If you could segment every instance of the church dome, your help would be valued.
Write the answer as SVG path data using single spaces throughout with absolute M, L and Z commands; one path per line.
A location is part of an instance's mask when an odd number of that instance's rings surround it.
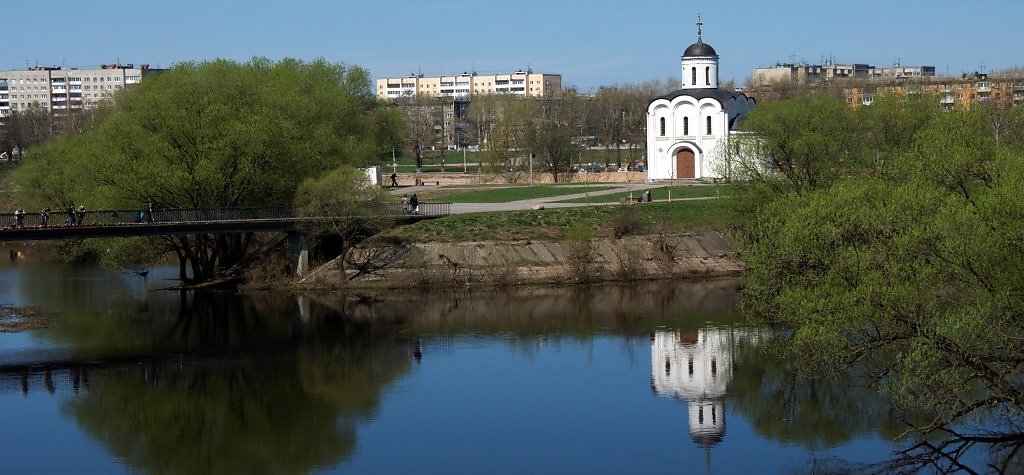
M 689 57 L 717 57 L 717 54 L 713 47 L 708 44 L 699 41 L 686 48 L 683 55 L 684 58 Z

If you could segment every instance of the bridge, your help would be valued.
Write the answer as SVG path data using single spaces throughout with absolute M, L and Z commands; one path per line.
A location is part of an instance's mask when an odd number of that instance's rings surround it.
M 53 212 L 47 219 L 40 213 L 25 213 L 20 219 L 13 213 L 0 213 L 0 222 L 5 224 L 0 230 L 0 242 L 21 241 L 66 240 L 93 238 L 148 236 L 167 236 L 197 234 L 225 234 L 247 232 L 287 232 L 296 262 L 296 272 L 301 275 L 305 272 L 308 264 L 305 225 L 362 217 L 391 217 L 401 224 L 445 216 L 451 214 L 451 203 L 434 203 L 420 202 L 415 213 L 401 203 L 376 203 L 363 215 L 346 215 L 333 213 L 328 210 L 314 214 L 301 213 L 294 207 L 284 206 L 156 209 L 151 215 L 141 210 L 94 210 L 76 216 L 73 225 L 66 212 Z

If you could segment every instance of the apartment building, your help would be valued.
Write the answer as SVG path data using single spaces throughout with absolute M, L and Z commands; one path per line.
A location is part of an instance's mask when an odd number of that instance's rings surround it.
M 534 73 L 530 70 L 520 70 L 507 74 L 481 75 L 467 72 L 456 76 L 448 76 L 426 77 L 422 75 L 412 75 L 400 78 L 381 78 L 376 81 L 376 94 L 379 99 L 393 100 L 405 97 L 424 96 L 438 98 L 444 97 L 459 100 L 468 100 L 474 96 L 496 94 L 507 94 L 526 97 L 537 97 L 560 93 L 562 89 L 562 75 Z
M 144 76 L 161 71 L 144 64 L 137 67 L 131 64 L 105 64 L 95 69 L 87 69 L 52 67 L 31 67 L 25 70 L 0 71 L 0 117 L 7 116 L 14 112 L 34 107 L 53 112 L 94 107 L 120 90 L 140 82 Z
M 942 106 L 948 109 L 957 108 L 968 108 L 976 104 L 989 103 L 1001 108 L 1005 108 L 1024 103 L 1024 77 L 995 77 L 982 73 L 973 73 L 955 77 L 934 77 L 915 80 L 891 81 L 875 81 L 858 84 L 851 84 L 843 88 L 842 92 L 848 104 L 855 108 L 872 103 L 877 95 L 893 93 L 902 94 L 931 94 L 936 96 Z
M 935 76 L 935 66 L 904 66 L 899 64 L 889 67 L 879 67 L 862 63 L 852 63 L 840 64 L 827 62 L 823 64 L 787 64 L 780 63 L 770 67 L 754 68 L 752 78 L 754 88 L 762 88 L 785 83 L 802 86 L 819 84 L 823 82 L 856 79 L 897 79 L 930 77 Z

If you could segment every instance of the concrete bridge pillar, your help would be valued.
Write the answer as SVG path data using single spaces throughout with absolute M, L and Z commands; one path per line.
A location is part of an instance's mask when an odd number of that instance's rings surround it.
M 295 275 L 300 277 L 309 271 L 309 262 L 308 239 L 307 234 L 299 231 L 288 232 L 288 237 L 289 249 L 295 271 Z

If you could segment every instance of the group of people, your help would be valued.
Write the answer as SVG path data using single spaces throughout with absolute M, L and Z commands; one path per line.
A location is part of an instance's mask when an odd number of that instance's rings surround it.
M 79 226 L 84 224 L 88 211 L 84 205 L 79 205 L 76 210 L 74 202 L 69 202 L 66 209 L 66 220 L 64 225 L 69 226 Z M 10 227 L 14 229 L 19 229 L 25 227 L 25 211 L 22 207 L 18 207 L 14 212 L 12 221 Z M 150 201 L 145 209 L 139 212 L 136 222 L 139 223 L 146 222 L 150 223 L 154 222 L 153 211 L 153 205 Z M 40 220 L 40 227 L 48 227 L 50 217 L 52 212 L 50 207 L 45 207 L 39 212 Z

